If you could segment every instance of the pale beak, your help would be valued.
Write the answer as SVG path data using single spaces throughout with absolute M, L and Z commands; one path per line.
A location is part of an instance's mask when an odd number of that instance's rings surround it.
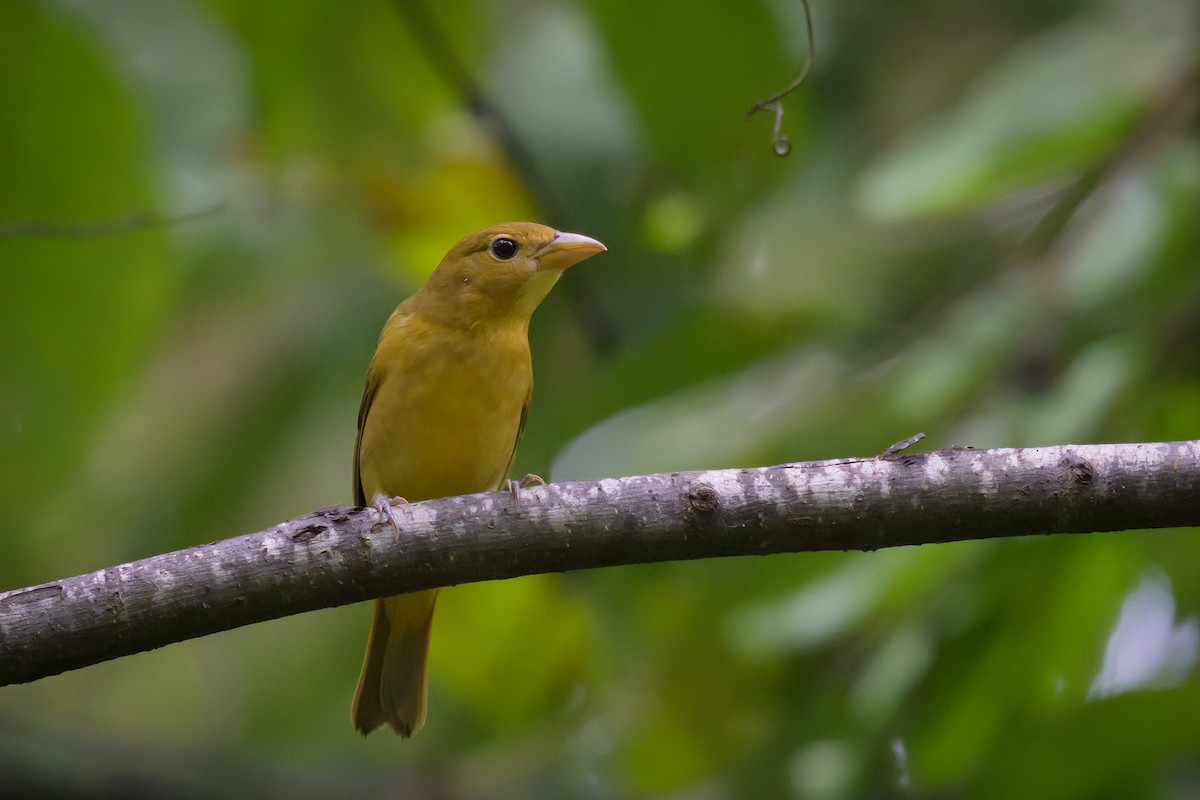
M 543 248 L 539 257 L 538 266 L 539 271 L 556 270 L 563 270 L 607 249 L 602 243 L 595 239 L 580 234 L 557 232 L 555 238 Z

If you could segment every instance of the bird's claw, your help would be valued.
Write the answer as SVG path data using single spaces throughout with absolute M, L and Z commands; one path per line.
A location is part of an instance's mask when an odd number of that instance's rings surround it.
M 546 481 L 541 477 L 535 474 L 529 473 L 523 478 L 519 480 L 510 479 L 506 481 L 506 486 L 515 503 L 519 504 L 520 500 L 520 490 L 535 485 L 546 485 Z
M 400 533 L 401 529 L 400 525 L 394 514 L 393 507 L 409 504 L 406 499 L 398 496 L 393 498 L 380 494 L 375 497 L 372 506 L 379 515 L 378 522 L 388 521 L 396 533 Z

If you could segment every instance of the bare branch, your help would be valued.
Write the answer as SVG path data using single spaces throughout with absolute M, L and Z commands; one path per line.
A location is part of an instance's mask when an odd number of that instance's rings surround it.
M 508 114 L 473 75 L 467 64 L 456 51 L 446 31 L 423 0 L 393 0 L 392 6 L 397 14 L 405 20 L 417 42 L 433 66 L 443 77 L 480 124 L 492 134 L 526 187 L 541 219 L 566 231 L 576 229 L 558 192 Z M 591 345 L 599 352 L 612 352 L 616 345 L 616 330 L 595 295 L 583 279 L 565 283 L 562 290 L 575 310 Z
M 0 593 L 0 685 L 24 682 L 175 642 L 277 617 L 420 589 L 532 574 L 681 559 L 827 550 L 856 550 L 993 537 L 1200 525 L 1200 441 L 983 450 L 964 449 L 784 465 L 769 468 L 688 472 L 522 488 L 519 505 L 508 490 L 398 506 L 393 513 L 406 535 L 400 537 L 375 511 L 342 506 L 326 508 L 260 532 L 150 558 L 51 583 Z
M 1063 233 L 1087 200 L 1096 194 L 1097 189 L 1138 161 L 1197 124 L 1200 107 L 1200 57 L 1162 91 L 1158 100 L 1117 146 L 1075 180 L 1029 233 L 1021 244 L 1021 250 L 1036 255 L 1043 254 L 1061 239 Z
M 217 203 L 199 210 L 173 215 L 163 215 L 148 211 L 137 211 L 107 220 L 64 222 L 34 219 L 0 222 L 0 238 L 79 239 L 107 236 L 144 228 L 170 225 L 192 221 L 212 216 L 224 210 L 224 203 Z

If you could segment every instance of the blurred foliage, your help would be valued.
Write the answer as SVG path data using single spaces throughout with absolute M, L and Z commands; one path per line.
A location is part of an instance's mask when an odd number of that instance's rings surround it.
M 791 157 L 772 155 L 768 117 L 744 118 L 749 104 L 785 84 L 803 58 L 803 13 L 794 1 L 665 3 L 454 0 L 427 6 L 424 23 L 408 4 L 207 0 L 8 0 L 0 9 L 0 502 L 8 514 L 0 586 L 17 587 L 247 531 L 350 497 L 350 456 L 362 377 L 382 320 L 461 234 L 502 219 L 530 217 L 604 239 L 611 252 L 570 273 L 533 320 L 537 394 L 515 470 L 561 479 L 870 454 L 921 429 L 933 448 L 1200 437 L 1200 13 L 1192 0 L 813 4 L 819 55 L 807 85 L 784 101 Z M 926 797 L 1185 798 L 1200 792 L 1199 547 L 1190 531 L 1162 531 L 634 567 L 462 587 L 444 593 L 434 631 L 429 727 L 412 742 L 354 735 L 347 716 L 370 615 L 361 607 L 329 610 L 209 637 L 0 692 L 0 795 L 205 797 Z M 499 117 L 478 118 L 447 65 L 458 59 Z M 134 213 L 160 222 L 121 229 Z

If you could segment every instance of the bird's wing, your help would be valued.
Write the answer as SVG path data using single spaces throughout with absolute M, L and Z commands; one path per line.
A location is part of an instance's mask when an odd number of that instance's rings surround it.
M 521 411 L 519 425 L 508 462 L 502 475 L 500 484 L 497 488 L 502 488 L 509 479 L 509 473 L 515 460 L 516 452 L 524 429 L 532 398 L 532 385 L 531 385 L 524 402 Z
M 369 502 L 362 485 L 361 476 L 360 460 L 362 439 L 368 414 L 380 382 L 379 373 L 375 368 L 374 359 L 368 370 L 366 384 L 359 411 L 353 461 L 353 481 L 354 501 L 356 505 L 365 507 Z

